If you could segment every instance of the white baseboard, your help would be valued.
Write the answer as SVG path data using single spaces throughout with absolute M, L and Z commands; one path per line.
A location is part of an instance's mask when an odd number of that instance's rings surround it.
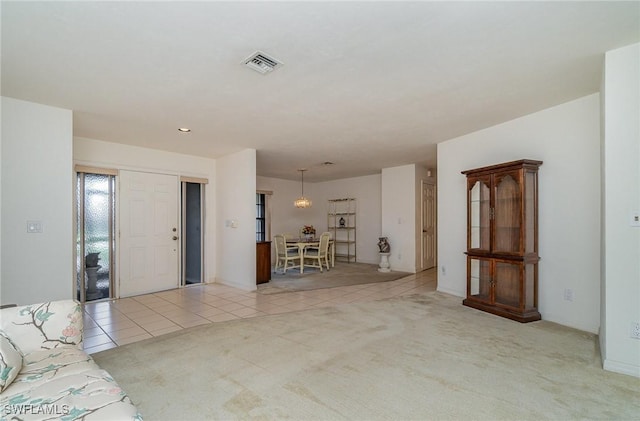
M 640 366 L 605 359 L 603 362 L 603 369 L 609 371 L 632 376 L 640 378 Z
M 256 291 L 257 289 L 257 285 L 252 285 L 252 288 L 248 288 L 247 285 L 236 283 L 219 278 L 215 278 L 214 284 L 215 283 L 216 283 L 224 285 L 229 286 L 245 291 Z
M 436 291 L 444 293 L 458 297 L 465 298 L 465 294 L 459 291 L 446 288 L 442 288 L 439 284 Z

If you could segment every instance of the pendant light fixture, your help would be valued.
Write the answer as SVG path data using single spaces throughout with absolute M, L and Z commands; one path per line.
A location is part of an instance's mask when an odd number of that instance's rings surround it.
M 311 207 L 312 203 L 310 199 L 306 198 L 304 195 L 304 171 L 306 171 L 306 169 L 298 169 L 301 173 L 301 196 L 297 199 L 294 202 L 295 207 L 298 208 L 306 208 Z

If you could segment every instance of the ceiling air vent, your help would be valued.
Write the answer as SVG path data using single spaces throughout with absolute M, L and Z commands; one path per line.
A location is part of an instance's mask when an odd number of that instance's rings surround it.
M 256 71 L 262 74 L 266 74 L 271 72 L 277 68 L 283 65 L 283 63 L 272 57 L 270 57 L 263 53 L 259 51 L 257 51 L 246 59 L 244 60 L 244 64 L 251 69 Z

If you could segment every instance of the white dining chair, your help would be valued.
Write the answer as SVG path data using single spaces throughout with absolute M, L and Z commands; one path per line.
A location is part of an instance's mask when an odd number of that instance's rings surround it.
M 298 246 L 287 247 L 285 237 L 283 234 L 279 234 L 274 236 L 275 247 L 276 251 L 276 262 L 274 272 L 277 272 L 278 268 L 282 265 L 282 273 L 285 274 L 288 269 L 300 268 L 301 261 L 302 257 L 299 250 Z M 299 264 L 295 265 L 296 260 Z
M 321 234 L 319 244 L 318 246 L 309 245 L 304 248 L 303 257 L 305 260 L 305 266 L 307 266 L 307 259 L 312 262 L 308 264 L 309 267 L 314 267 L 319 268 L 322 273 L 323 269 L 323 262 L 327 269 L 330 270 L 329 261 L 329 255 L 328 248 L 329 250 L 330 232 L 325 232 Z

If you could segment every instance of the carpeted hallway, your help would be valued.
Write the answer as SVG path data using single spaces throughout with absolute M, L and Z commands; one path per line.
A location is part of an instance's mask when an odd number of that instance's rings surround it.
M 596 336 L 544 321 L 521 324 L 462 306 L 459 299 L 436 291 L 368 302 L 360 302 L 198 326 L 94 354 L 97 362 L 111 373 L 128 393 L 147 420 L 259 419 L 326 420 L 468 420 L 563 420 L 586 419 L 628 420 L 640 419 L 640 379 L 601 370 Z

